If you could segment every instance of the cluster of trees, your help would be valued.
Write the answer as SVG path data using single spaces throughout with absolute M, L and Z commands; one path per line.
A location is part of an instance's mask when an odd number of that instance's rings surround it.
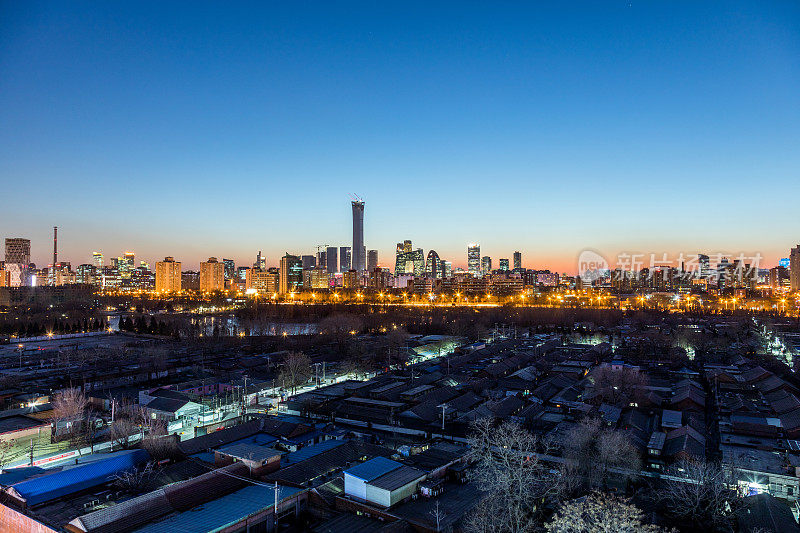
M 623 433 L 606 428 L 597 420 L 585 420 L 566 437 L 560 462 L 552 462 L 553 445 L 511 422 L 495 423 L 491 418 L 474 421 L 469 438 L 470 450 L 474 461 L 473 480 L 483 492 L 482 499 L 465 519 L 466 529 L 472 533 L 527 532 L 545 530 L 551 533 L 638 532 L 654 533 L 666 530 L 648 523 L 643 511 L 627 499 L 606 495 L 610 480 L 637 483 L 641 465 L 638 453 Z M 654 481 L 643 493 L 650 496 L 640 499 L 651 512 L 658 511 L 666 522 L 699 530 L 724 531 L 741 505 L 742 497 L 736 490 L 735 472 L 716 463 L 686 460 L 673 465 L 663 479 Z
M 6 321 L 0 324 L 0 334 L 21 337 L 30 337 L 43 336 L 49 334 L 63 334 L 78 333 L 103 330 L 108 327 L 107 323 L 101 319 L 97 318 L 84 317 L 71 320 L 60 318 L 56 318 L 52 320 L 42 319 L 16 320 L 12 322 Z
M 130 316 L 125 316 L 120 318 L 119 326 L 120 330 L 125 331 L 146 334 L 169 336 L 175 336 L 179 333 L 172 321 L 159 321 L 156 317 L 152 316 L 148 319 L 143 315 L 139 315 L 134 318 Z

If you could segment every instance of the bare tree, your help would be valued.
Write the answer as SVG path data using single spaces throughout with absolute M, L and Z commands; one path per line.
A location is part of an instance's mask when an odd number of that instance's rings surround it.
M 624 407 L 639 400 L 643 394 L 647 383 L 647 379 L 645 374 L 636 369 L 625 367 L 616 370 L 609 366 L 601 366 L 594 370 L 589 377 L 593 384 L 593 390 L 596 396 L 604 402 L 615 406 Z
M 657 533 L 665 530 L 654 525 L 643 523 L 643 512 L 635 506 L 621 499 L 599 493 L 593 493 L 587 497 L 564 503 L 549 523 L 545 526 L 547 533 Z
M 641 461 L 638 452 L 623 432 L 603 428 L 599 419 L 585 418 L 579 425 L 569 432 L 564 450 L 565 465 L 562 470 L 565 486 L 570 492 L 583 484 L 593 487 L 605 484 L 613 470 L 613 474 L 626 480 L 635 478 L 641 467 Z
M 302 352 L 290 352 L 285 359 L 279 377 L 283 385 L 291 390 L 292 394 L 296 391 L 297 387 L 306 383 L 312 375 L 311 364 L 310 358 Z
M 52 411 L 51 420 L 56 438 L 63 435 L 74 437 L 80 434 L 78 430 L 85 421 L 85 416 L 88 404 L 88 400 L 82 391 L 76 388 L 68 388 L 56 393 L 52 403 L 53 413 Z
M 138 494 L 146 491 L 150 486 L 153 480 L 160 470 L 154 461 L 148 461 L 142 468 L 133 468 L 117 473 L 114 477 L 113 483 L 121 489 L 126 491 L 131 494 Z
M 442 531 L 442 523 L 448 514 L 442 509 L 440 507 L 440 503 L 437 499 L 435 506 L 429 513 L 432 517 L 435 524 L 436 532 Z
M 700 460 L 683 460 L 676 463 L 668 469 L 661 496 L 668 513 L 675 517 L 688 521 L 700 528 L 714 528 L 728 521 L 732 515 L 741 505 L 742 499 L 736 489 L 737 481 L 734 469 L 722 467 L 721 465 Z
M 155 461 L 177 458 L 180 454 L 177 444 L 176 439 L 174 435 L 147 435 L 142 440 L 140 444 L 142 448 L 146 450 Z
M 558 478 L 549 467 L 540 462 L 539 454 L 542 450 L 542 444 L 537 437 L 516 424 L 505 422 L 497 426 L 489 418 L 476 420 L 473 424 L 469 440 L 471 458 L 477 462 L 473 472 L 473 479 L 486 494 L 484 498 L 468 517 L 467 526 L 470 531 L 484 533 L 505 531 L 517 533 L 531 531 L 535 528 L 536 517 L 542 501 L 556 494 Z
M 109 433 L 110 439 L 112 443 L 112 447 L 127 448 L 129 444 L 131 436 L 137 434 L 139 431 L 139 426 L 134 419 L 127 416 L 123 417 L 118 416 L 111 425 Z
M 0 442 L 0 473 L 3 473 L 3 468 L 10 457 L 14 447 L 12 443 L 4 440 Z

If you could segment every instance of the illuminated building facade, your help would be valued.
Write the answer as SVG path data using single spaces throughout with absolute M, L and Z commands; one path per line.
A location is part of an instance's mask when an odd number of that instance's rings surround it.
M 302 261 L 298 256 L 292 255 L 287 253 L 280 261 L 279 282 L 279 293 L 284 294 L 295 292 L 302 289 L 303 275 Z
M 328 247 L 326 250 L 326 263 L 325 265 L 327 273 L 331 273 L 332 274 L 338 272 L 337 249 L 336 247 Z
M 378 267 L 378 250 L 369 250 L 367 253 L 367 270 L 371 272 L 373 270 Z
M 236 270 L 235 261 L 232 259 L 223 258 L 222 262 L 224 266 L 224 279 L 229 280 L 234 279 L 236 274 Z
M 790 291 L 800 291 L 800 245 L 798 245 L 790 250 L 790 263 L 789 267 L 790 283 Z
M 173 257 L 168 256 L 162 261 L 156 263 L 156 281 L 155 285 L 156 291 L 171 292 L 177 292 L 181 290 L 181 262 L 175 261 Z
M 492 261 L 490 256 L 483 256 L 481 260 L 481 271 L 482 275 L 487 275 L 491 273 L 492 267 Z
M 218 261 L 216 257 L 210 257 L 207 262 L 201 262 L 200 267 L 199 286 L 199 290 L 206 292 L 222 291 L 225 287 L 225 265 Z
M 467 260 L 468 272 L 474 276 L 478 276 L 481 274 L 480 267 L 481 256 L 480 255 L 480 245 L 476 243 L 472 243 L 468 245 L 467 256 Z
M 353 228 L 352 261 L 352 268 L 362 273 L 366 268 L 366 260 L 365 253 L 363 219 L 364 215 L 364 201 L 356 200 L 351 202 L 352 206 Z
M 344 272 L 350 270 L 351 266 L 351 247 L 344 246 L 339 248 L 340 252 L 339 271 Z
M 438 254 L 434 250 L 430 250 L 427 256 L 425 269 L 425 273 L 426 277 L 433 279 L 441 279 L 443 276 L 442 262 Z

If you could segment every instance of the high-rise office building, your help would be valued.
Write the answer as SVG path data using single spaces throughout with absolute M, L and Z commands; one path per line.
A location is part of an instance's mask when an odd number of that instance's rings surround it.
M 789 268 L 790 284 L 790 291 L 800 291 L 800 245 L 798 245 L 790 250 L 790 264 Z
M 351 269 L 351 248 L 343 245 L 340 249 L 340 256 L 339 269 L 341 272 L 345 272 Z
M 708 255 L 702 254 L 698 254 L 698 260 L 699 276 L 704 279 L 708 279 L 712 277 L 712 271 L 710 265 L 710 259 Z
M 201 262 L 200 266 L 199 289 L 206 292 L 221 291 L 225 289 L 225 265 L 219 262 L 216 257 L 210 257 L 207 262 Z
M 300 258 L 287 252 L 285 256 L 280 259 L 279 293 L 284 294 L 294 292 L 302 288 L 303 273 L 302 262 Z
M 378 250 L 369 250 L 367 253 L 367 270 L 371 272 L 373 270 L 378 266 Z
M 28 269 L 30 264 L 30 240 L 22 238 L 5 238 L 5 268 L 8 286 L 13 287 L 28 285 L 29 283 Z
M 318 250 L 316 257 L 316 266 L 327 270 L 327 250 Z
M 786 257 L 788 258 L 781 258 L 778 263 L 778 266 L 781 266 L 787 269 L 790 268 L 790 258 Z
M 181 290 L 181 262 L 176 262 L 173 257 L 168 256 L 162 261 L 156 263 L 156 271 L 155 290 L 166 292 L 177 292 Z
M 98 268 L 102 268 L 104 265 L 103 254 L 100 252 L 93 252 L 92 257 L 92 265 Z
M 224 267 L 224 280 L 231 280 L 235 278 L 236 272 L 236 268 L 234 259 L 229 259 L 223 258 L 222 262 Z
M 27 269 L 30 263 L 30 240 L 22 238 L 5 238 L 5 263 L 18 264 L 24 265 Z
M 397 243 L 396 250 L 395 275 L 405 273 L 405 268 L 406 259 L 405 255 L 406 251 L 403 243 Z M 409 243 L 409 252 L 410 250 L 410 241 L 405 241 Z
M 468 245 L 467 256 L 467 260 L 468 272 L 475 276 L 479 276 L 481 272 L 480 271 L 480 245 L 476 243 L 472 243 Z
M 444 260 L 442 262 L 443 278 L 448 279 L 452 277 L 452 264 L 450 261 Z
M 301 261 L 303 270 L 308 270 L 314 268 L 316 265 L 316 257 L 312 255 L 301 255 Z
M 418 249 L 401 252 L 398 252 L 395 269 L 395 275 L 404 274 L 413 274 L 416 276 L 423 276 L 425 273 L 425 257 L 423 249 L 417 248 Z
M 366 262 L 364 240 L 364 230 L 363 225 L 364 209 L 365 205 L 363 201 L 359 200 L 355 200 L 351 202 L 352 206 L 353 228 L 352 261 L 352 268 L 359 272 L 363 272 L 366 268 Z
M 507 258 L 500 258 L 499 261 L 499 270 L 504 271 L 508 271 L 509 269 L 509 259 Z
M 361 277 L 359 272 L 351 268 L 349 271 L 343 273 L 342 286 L 345 289 L 355 289 L 360 287 L 361 285 L 360 281 Z
M 481 259 L 481 272 L 483 275 L 487 275 L 491 273 L 492 269 L 492 261 L 490 256 L 483 256 Z
M 326 267 L 327 273 L 332 274 L 338 272 L 337 251 L 337 247 L 328 247 L 326 250 Z
M 125 252 L 123 256 L 118 259 L 118 267 L 119 272 L 123 279 L 129 279 L 132 272 L 135 268 L 135 252 Z
M 522 256 L 521 252 L 517 251 L 516 250 L 513 254 L 513 269 L 516 270 L 520 270 L 522 267 Z
M 425 270 L 426 277 L 433 279 L 441 279 L 443 276 L 442 266 L 442 262 L 437 252 L 431 249 L 427 255 Z
M 253 264 L 253 268 L 260 270 L 266 270 L 266 260 L 265 256 L 263 256 L 261 251 L 259 251 L 257 255 L 255 263 Z

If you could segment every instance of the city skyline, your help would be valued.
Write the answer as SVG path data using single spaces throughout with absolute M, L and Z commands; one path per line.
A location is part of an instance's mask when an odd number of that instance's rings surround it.
M 271 256 L 263 253 L 262 247 L 255 254 L 238 256 L 234 254 L 219 254 L 209 257 L 209 251 L 199 251 L 200 258 L 196 261 L 167 253 L 160 256 L 142 258 L 135 250 L 127 249 L 108 252 L 97 248 L 74 259 L 61 251 L 61 263 L 69 263 L 74 267 L 81 264 L 95 264 L 99 253 L 105 265 L 109 265 L 112 258 L 122 257 L 128 254 L 134 254 L 136 267 L 144 260 L 151 268 L 165 257 L 174 257 L 185 266 L 184 270 L 199 271 L 202 264 L 210 258 L 233 260 L 237 266 L 251 266 L 263 260 L 266 267 L 279 267 L 281 258 L 287 253 L 299 256 L 311 257 L 312 251 L 319 246 L 321 251 L 338 250 L 342 247 L 351 249 L 350 243 L 333 245 L 297 246 Z M 655 252 L 645 252 L 622 250 L 617 255 L 601 254 L 612 270 L 617 266 L 624 266 L 627 260 L 632 265 L 639 264 L 643 268 L 652 267 L 651 262 L 669 261 L 672 266 L 679 267 L 683 261 L 696 263 L 698 254 L 709 256 L 714 267 L 723 258 L 732 262 L 740 258 L 750 260 L 755 258 L 759 269 L 771 268 L 788 259 L 792 249 L 799 245 L 793 244 L 773 258 L 758 251 L 711 251 L 707 249 L 683 250 L 673 253 L 661 251 Z M 450 261 L 453 268 L 469 271 L 468 259 L 471 247 L 477 247 L 476 273 L 480 271 L 482 259 L 488 257 L 498 265 L 501 260 L 510 261 L 509 257 L 520 255 L 521 267 L 527 269 L 547 269 L 572 275 L 579 274 L 578 265 L 582 254 L 591 249 L 586 248 L 577 251 L 571 263 L 564 268 L 558 268 L 552 264 L 536 262 L 537 256 L 530 260 L 527 252 L 501 250 L 491 254 L 485 253 L 486 246 L 477 241 L 465 244 L 462 254 L 450 257 L 438 252 L 439 248 L 422 246 L 425 255 L 432 250 L 444 260 Z M 367 242 L 364 252 L 380 250 L 378 265 L 386 269 L 395 270 L 395 249 L 383 253 L 381 248 L 373 248 Z M 39 269 L 52 263 L 36 261 L 37 244 L 27 236 L 0 236 L 0 238 L 30 240 L 30 259 Z M 360 208 L 363 216 L 365 203 L 362 199 Z M 51 257 L 55 257 L 55 250 L 50 247 Z M 351 222 L 351 231 L 355 224 L 355 217 Z M 55 240 L 55 235 L 51 235 L 51 239 Z M 51 231 L 57 231 L 54 226 Z M 361 223 L 363 231 L 365 225 Z M 40 243 L 39 248 L 45 246 Z
M 302 16 L 275 6 L 181 8 L 71 4 L 40 9 L 28 4 L 8 4 L 0 28 L 0 68 L 15 75 L 0 79 L 0 178 L 9 197 L 36 199 L 6 204 L 0 214 L 3 237 L 30 237 L 36 264 L 49 264 L 52 225 L 61 228 L 60 257 L 75 263 L 88 262 L 92 250 L 115 256 L 131 249 L 152 263 L 168 254 L 197 265 L 212 254 L 246 264 L 260 248 L 274 266 L 286 250 L 311 254 L 319 243 L 351 244 L 347 195 L 354 190 L 371 205 L 365 216 L 364 243 L 390 265 L 395 241 L 409 239 L 464 268 L 468 242 L 480 242 L 483 254 L 499 259 L 521 250 L 526 267 L 572 272 L 579 252 L 589 247 L 612 257 L 621 252 L 761 254 L 773 266 L 796 241 L 797 152 L 800 105 L 795 87 L 800 86 L 798 27 L 800 8 L 795 4 L 705 6 L 624 3 L 499 9 L 410 5 L 402 14 L 382 5 L 347 11 L 323 5 Z

